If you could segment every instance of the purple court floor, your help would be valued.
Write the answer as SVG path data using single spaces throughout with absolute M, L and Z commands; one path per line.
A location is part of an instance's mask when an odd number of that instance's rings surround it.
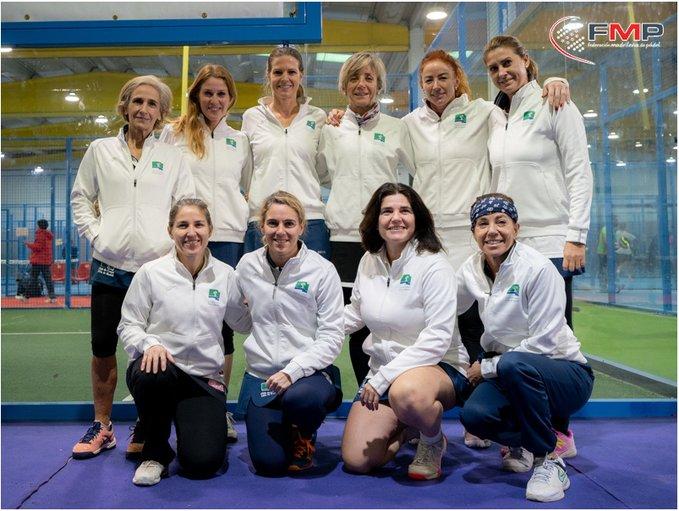
M 677 427 L 675 418 L 662 419 L 580 420 L 572 422 L 579 454 L 567 462 L 571 485 L 564 500 L 549 504 L 531 502 L 524 499 L 525 486 L 530 474 L 512 474 L 499 470 L 499 446 L 480 451 L 467 449 L 461 441 L 462 429 L 458 421 L 445 422 L 444 429 L 450 442 L 443 464 L 443 478 L 432 482 L 416 482 L 408 479 L 405 470 L 415 450 L 410 446 L 404 447 L 394 462 L 371 476 L 350 475 L 343 470 L 339 450 L 344 420 L 329 419 L 319 431 L 316 467 L 302 476 L 266 478 L 255 475 L 250 468 L 243 423 L 237 424 L 240 441 L 230 446 L 223 472 L 208 480 L 190 480 L 179 474 L 176 462 L 170 466 L 170 477 L 154 487 L 139 488 L 130 483 L 135 465 L 123 458 L 129 424 L 116 423 L 118 447 L 90 460 L 78 461 L 69 459 L 71 446 L 85 430 L 86 425 L 69 423 L 2 423 L 2 462 L 1 504 L 3 508 L 420 508 L 677 508 Z

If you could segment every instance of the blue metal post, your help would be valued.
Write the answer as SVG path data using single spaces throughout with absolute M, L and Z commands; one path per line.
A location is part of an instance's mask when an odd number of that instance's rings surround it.
M 616 289 L 616 266 L 615 245 L 614 241 L 615 233 L 615 226 L 613 222 L 612 187 L 610 143 L 608 137 L 608 111 L 607 78 L 607 68 L 604 63 L 599 69 L 600 98 L 599 117 L 599 121 L 601 129 L 602 149 L 602 154 L 604 206 L 604 213 L 606 232 L 607 281 L 608 303 L 614 304 L 616 300 L 615 287 Z
M 5 269 L 4 273 L 5 277 L 5 293 L 8 294 L 9 292 L 10 272 L 9 270 L 10 268 L 9 261 L 11 257 L 9 247 L 9 243 L 11 232 L 11 214 L 7 208 L 5 218 L 5 235 L 4 239 L 6 240 L 5 261 Z
M 49 224 L 54 235 L 52 242 L 53 257 L 56 258 L 57 253 L 56 250 L 56 242 L 57 228 L 55 218 L 56 220 L 56 175 L 51 173 L 50 178 L 50 217 Z
M 72 164 L 73 139 L 69 136 L 66 140 L 66 168 L 65 205 L 66 209 L 65 214 L 65 222 L 68 234 L 65 241 L 66 260 L 65 267 L 65 307 L 71 309 L 71 238 L 70 234 L 72 222 L 72 215 L 70 203 Z
M 658 200 L 657 205 L 658 231 L 658 244 L 660 252 L 660 270 L 662 282 L 663 302 L 663 311 L 672 312 L 672 286 L 670 260 L 670 252 L 669 227 L 667 207 L 667 183 L 666 166 L 664 150 L 665 149 L 663 124 L 664 124 L 662 104 L 662 100 L 658 100 L 654 103 L 655 117 L 655 129 L 656 133 L 655 140 L 657 167 Z M 659 48 L 653 47 L 652 52 L 652 70 L 654 93 L 658 93 L 662 88 L 661 77 L 661 57 Z
M 462 67 L 466 71 L 468 71 L 466 48 L 467 44 L 466 37 L 466 22 L 464 13 L 465 11 L 465 3 L 459 2 L 456 11 L 456 16 L 458 28 L 458 43 L 459 61 Z

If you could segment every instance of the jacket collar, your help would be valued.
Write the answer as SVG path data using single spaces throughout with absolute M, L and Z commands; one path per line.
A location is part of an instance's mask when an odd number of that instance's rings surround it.
M 303 241 L 299 239 L 300 248 L 297 254 L 286 262 L 284 266 L 284 269 L 290 266 L 299 266 L 306 257 L 308 253 L 308 249 Z M 270 265 L 267 259 L 267 247 L 265 246 L 257 250 L 259 251 L 258 255 L 260 262 L 265 270 L 270 271 Z
M 360 115 L 356 113 L 348 106 L 347 107 L 344 118 L 349 122 L 357 126 L 366 127 L 375 125 L 378 121 L 380 117 L 380 103 L 376 101 L 376 104 L 364 115 Z
M 539 98 L 541 95 L 541 88 L 537 83 L 534 79 L 522 87 L 516 92 L 512 98 L 510 107 L 509 116 L 510 117 L 520 108 L 522 103 L 526 103 L 537 93 Z
M 226 136 L 232 129 L 226 121 L 228 114 L 220 120 L 218 124 L 212 132 L 214 137 L 219 137 Z M 211 132 L 210 128 L 202 114 L 199 114 L 198 118 L 203 126 L 204 130 L 209 134 Z
M 422 116 L 436 122 L 440 119 L 444 119 L 454 111 L 462 108 L 469 104 L 469 100 L 467 94 L 462 94 L 462 95 L 452 100 L 445 108 L 440 118 L 436 112 L 431 108 L 426 98 L 422 98 L 423 106 L 421 110 Z
M 177 253 L 176 248 L 177 247 L 173 246 L 170 251 L 171 252 L 167 255 L 173 259 L 175 266 L 179 274 L 193 281 L 193 277 L 189 271 L 179 259 Z M 205 272 L 209 271 L 213 272 L 214 270 L 213 258 L 208 248 L 206 248 L 205 255 L 206 258 L 205 263 L 197 275 L 195 280 L 198 280 Z
M 158 142 L 156 138 L 153 129 L 145 140 L 142 149 L 142 155 L 145 149 L 152 147 Z M 127 142 L 125 136 L 128 129 L 128 124 L 125 124 L 119 131 L 117 137 L 118 139 L 125 148 L 128 149 Z
M 378 258 L 389 275 L 396 275 L 400 274 L 404 266 L 410 259 L 416 255 L 418 243 L 413 237 L 406 245 L 401 253 L 400 257 L 390 264 L 386 254 L 386 246 L 383 245 L 377 254 Z
M 266 96 L 258 99 L 259 108 L 265 116 L 274 122 L 279 123 L 279 121 L 271 110 L 271 105 L 273 102 L 273 96 Z M 300 108 L 298 113 L 292 121 L 291 125 L 295 123 L 306 115 L 310 109 L 310 105 L 311 97 L 305 96 L 302 101 L 298 101 Z

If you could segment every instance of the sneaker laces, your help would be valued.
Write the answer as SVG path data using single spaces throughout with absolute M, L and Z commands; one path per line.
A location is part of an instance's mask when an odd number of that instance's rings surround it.
M 556 470 L 558 470 L 558 463 L 553 460 L 546 460 L 543 464 L 536 468 L 531 478 L 536 481 L 548 484 L 552 474 Z
M 95 422 L 87 431 L 85 435 L 81 438 L 80 443 L 90 443 L 100 434 L 103 425 L 99 422 Z
M 313 454 L 315 449 L 310 439 L 303 438 L 300 434 L 294 443 L 294 457 L 298 459 L 301 458 L 311 457 Z
M 435 444 L 427 444 L 423 441 L 419 441 L 418 448 L 413 463 L 419 465 L 427 465 L 431 464 L 436 463 L 438 442 Z

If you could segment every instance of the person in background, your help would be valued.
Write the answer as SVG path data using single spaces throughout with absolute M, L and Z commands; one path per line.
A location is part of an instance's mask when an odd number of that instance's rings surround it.
M 122 86 L 119 96 L 117 110 L 125 122 L 117 137 L 99 138 L 90 144 L 80 164 L 71 194 L 73 217 L 79 233 L 91 243 L 93 254 L 91 273 L 92 293 L 91 306 L 92 356 L 91 367 L 94 407 L 94 422 L 74 447 L 72 453 L 75 459 L 89 458 L 117 445 L 110 416 L 117 381 L 116 349 L 118 340 L 117 330 L 122 303 L 135 272 L 145 263 L 167 253 L 173 242 L 167 237 L 165 220 L 173 204 L 181 198 L 194 196 L 195 188 L 187 160 L 179 149 L 155 139 L 153 131 L 161 126 L 171 107 L 172 99 L 171 89 L 154 75 L 134 77 Z M 144 433 L 135 429 L 129 451 L 133 456 L 139 453 Z
M 48 294 L 47 303 L 55 303 L 56 299 L 54 291 L 54 285 L 51 276 L 51 266 L 53 262 L 53 249 L 52 244 L 54 236 L 48 228 L 48 221 L 44 219 L 37 220 L 37 228 L 35 232 L 35 237 L 33 242 L 24 242 L 31 252 L 29 260 L 31 267 L 30 271 L 31 285 L 32 289 L 39 289 L 39 281 L 40 275 L 44 279 Z
M 483 359 L 472 364 L 467 373 L 470 383 L 476 387 L 461 411 L 461 422 L 472 434 L 509 446 L 503 456 L 502 465 L 505 470 L 517 472 L 534 471 L 526 487 L 526 498 L 546 502 L 562 499 L 570 484 L 564 463 L 557 451 L 557 436 L 552 426 L 552 416 L 568 417 L 585 405 L 592 392 L 594 375 L 585 358 L 580 351 L 580 343 L 567 324 L 563 314 L 565 295 L 562 278 L 550 260 L 531 247 L 518 241 L 519 226 L 517 209 L 512 199 L 504 194 L 492 193 L 477 198 L 470 211 L 472 231 L 480 250 L 463 264 L 458 273 L 458 298 L 460 310 L 465 310 L 477 300 L 484 329 L 481 344 L 484 351 Z
M 304 71 L 303 59 L 298 50 L 288 45 L 274 48 L 267 59 L 266 78 L 266 90 L 269 95 L 260 99 L 258 106 L 246 110 L 243 115 L 242 129 L 249 139 L 253 157 L 253 173 L 248 195 L 249 221 L 245 239 L 245 253 L 262 247 L 257 218 L 263 201 L 271 194 L 279 190 L 287 191 L 298 197 L 304 207 L 307 223 L 303 240 L 308 247 L 329 259 L 330 255 L 329 237 L 324 218 L 324 205 L 321 199 L 320 181 L 316 169 L 316 157 L 320 136 L 326 117 L 324 110 L 309 104 L 311 98 L 306 97 L 301 83 Z
M 252 161 L 249 143 L 245 134 L 230 127 L 227 123 L 228 112 L 238 99 L 235 82 L 228 70 L 221 65 L 207 64 L 199 69 L 188 91 L 188 112 L 162 130 L 160 140 L 179 147 L 186 156 L 190 166 L 195 184 L 197 197 L 205 201 L 211 213 L 214 229 L 208 246 L 213 257 L 235 268 L 244 252 L 244 237 L 247 226 L 248 208 L 244 195 L 249 188 L 252 169 Z M 225 322 L 223 331 L 225 350 L 223 377 L 227 392 L 231 375 L 234 347 L 233 332 Z M 234 443 L 237 439 L 237 433 L 234 427 L 231 413 L 227 412 L 228 440 Z
M 398 183 L 385 183 L 377 189 L 366 206 L 360 229 L 363 245 L 367 251 L 360 262 L 350 304 L 344 306 L 345 332 L 350 333 L 366 325 L 371 333 L 362 346 L 370 358 L 370 371 L 362 384 L 350 410 L 342 440 L 342 457 L 348 471 L 366 473 L 389 462 L 408 439 L 419 433 L 417 452 L 408 469 L 409 478 L 429 481 L 442 476 L 441 463 L 448 444 L 440 426 L 443 412 L 464 402 L 470 389 L 466 374 L 469 360 L 465 349 L 457 337 L 453 336 L 457 311 L 455 273 L 443 254 L 442 245 L 435 232 L 432 216 L 417 193 L 409 186 Z
M 345 304 L 349 302 L 359 262 L 364 253 L 359 232 L 359 227 L 365 206 L 376 189 L 385 182 L 398 182 L 398 168 L 399 164 L 412 173 L 414 169 L 411 145 L 406 126 L 398 119 L 381 112 L 377 96 L 386 89 L 386 70 L 383 62 L 377 55 L 369 52 L 357 52 L 345 61 L 340 71 L 338 87 L 349 103 L 339 127 L 327 127 L 322 131 L 317 158 L 317 169 L 323 185 L 331 187 L 326 208 L 326 221 L 330 230 L 331 260 L 337 269 L 343 286 Z M 363 382 L 369 370 L 368 357 L 362 350 L 362 345 L 369 332 L 365 327 L 350 336 L 350 357 L 358 385 Z
M 247 301 L 252 319 L 252 331 L 243 344 L 246 368 L 238 404 L 239 412 L 245 414 L 249 454 L 256 472 L 262 475 L 275 475 L 306 470 L 313 466 L 314 444 L 315 435 L 327 414 L 338 407 L 342 398 L 338 369 L 332 365 L 341 350 L 343 339 L 342 293 L 339 277 L 331 263 L 307 247 L 301 240 L 306 224 L 304 208 L 298 199 L 288 192 L 279 191 L 264 199 L 260 214 L 260 228 L 264 236 L 264 246 L 242 258 L 236 270 L 241 291 Z
M 169 215 L 168 231 L 175 247 L 167 255 L 143 265 L 135 275 L 122 305 L 121 320 L 117 330 L 123 345 L 130 358 L 126 380 L 145 430 L 145 440 L 133 481 L 135 485 L 146 486 L 157 484 L 168 472 L 168 467 L 175 454 L 168 442 L 173 422 L 176 428 L 178 461 L 188 476 L 202 478 L 211 476 L 222 466 L 226 452 L 227 434 L 225 410 L 225 390 L 220 373 L 223 365 L 224 348 L 222 325 L 224 321 L 240 331 L 248 331 L 251 325 L 249 315 L 240 294 L 233 268 L 211 256 L 207 243 L 214 229 L 207 203 L 199 199 L 182 199 L 174 205 Z
M 519 40 L 511 36 L 496 36 L 484 48 L 484 60 L 490 77 L 501 93 L 497 100 L 506 110 L 507 116 L 505 124 L 493 127 L 488 144 L 493 174 L 491 190 L 512 196 L 523 216 L 520 240 L 551 260 L 563 277 L 566 296 L 564 312 L 567 323 L 572 330 L 572 277 L 585 271 L 585 245 L 589 229 L 593 182 L 583 118 L 573 101 L 556 110 L 544 102 L 541 89 L 537 83 L 538 69 Z M 568 426 L 568 421 L 557 413 L 553 418 L 554 426 L 559 433 L 559 454 L 563 457 L 575 455 L 574 437 Z

